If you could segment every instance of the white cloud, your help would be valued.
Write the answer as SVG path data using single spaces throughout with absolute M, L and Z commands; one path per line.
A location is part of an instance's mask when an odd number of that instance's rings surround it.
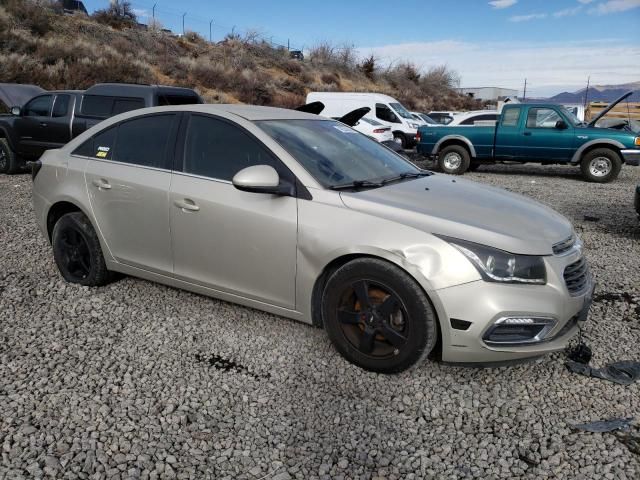
M 510 7 L 517 3 L 517 0 L 493 0 L 488 2 L 493 8 L 498 9 L 502 9 Z
M 588 11 L 592 14 L 603 15 L 613 13 L 623 12 L 629 10 L 640 7 L 640 0 L 610 0 L 599 4 L 593 8 Z
M 540 19 L 543 19 L 547 17 L 547 13 L 537 13 L 539 14 L 535 14 L 521 15 L 511 16 L 508 21 L 515 22 L 522 22 Z
M 619 39 L 596 39 L 568 43 L 522 42 L 496 42 L 472 43 L 453 40 L 430 42 L 420 42 L 359 49 L 361 55 L 374 54 L 384 64 L 392 64 L 404 60 L 411 60 L 423 69 L 439 65 L 446 65 L 460 74 L 462 87 L 493 86 L 521 89 L 525 77 L 528 81 L 528 88 L 533 96 L 549 96 L 564 90 L 572 91 L 583 87 L 589 74 L 593 84 L 621 84 L 640 80 L 640 70 L 635 62 L 629 62 L 630 58 L 640 58 L 640 45 Z
M 131 10 L 136 16 L 137 17 L 149 17 L 150 15 L 149 11 L 144 9 L 135 8 Z
M 582 10 L 582 6 L 578 6 L 573 8 L 568 8 L 554 12 L 553 15 L 554 17 L 559 18 L 568 16 L 572 16 L 576 15 Z

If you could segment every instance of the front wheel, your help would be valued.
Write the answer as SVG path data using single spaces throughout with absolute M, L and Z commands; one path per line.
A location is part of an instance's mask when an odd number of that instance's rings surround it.
M 53 229 L 52 240 L 54 259 L 64 279 L 69 282 L 87 286 L 100 286 L 109 282 L 113 276 L 106 266 L 98 237 L 87 217 L 82 212 L 73 212 L 64 215 L 57 221 Z
M 457 145 L 451 145 L 442 149 L 438 154 L 438 164 L 440 168 L 444 173 L 456 175 L 460 175 L 469 169 L 470 161 L 470 156 L 468 151 L 464 147 Z
M 615 151 L 605 148 L 592 150 L 583 156 L 581 163 L 581 171 L 584 178 L 590 182 L 603 183 L 610 182 L 617 178 L 621 170 L 622 162 L 619 156 Z
M 350 262 L 337 270 L 329 279 L 323 293 L 322 309 L 325 328 L 336 349 L 350 362 L 366 370 L 384 373 L 394 373 L 403 371 L 420 362 L 432 351 L 437 339 L 436 315 L 427 297 L 415 280 L 402 270 L 382 260 L 362 258 Z
M 20 169 L 20 162 L 15 152 L 11 148 L 5 138 L 0 138 L 0 173 L 11 174 L 17 173 Z
M 397 145 L 401 146 L 402 150 L 407 148 L 407 143 L 406 138 L 403 134 L 399 133 L 395 133 L 394 136 L 394 141 Z

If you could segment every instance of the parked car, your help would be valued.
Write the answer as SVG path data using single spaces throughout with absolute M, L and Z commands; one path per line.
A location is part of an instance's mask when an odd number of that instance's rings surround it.
M 432 111 L 428 113 L 429 117 L 439 124 L 446 125 L 453 121 L 455 115 L 460 112 L 442 111 Z
M 47 151 L 33 166 L 33 198 L 36 220 L 44 236 L 52 243 L 54 260 L 66 281 L 88 286 L 103 285 L 120 272 L 260 309 L 325 328 L 336 349 L 348 360 L 371 371 L 388 372 L 402 371 L 429 355 L 438 344 L 444 361 L 480 363 L 524 359 L 563 349 L 587 317 L 594 285 L 579 240 L 568 220 L 542 204 L 503 190 L 421 170 L 407 160 L 340 122 L 293 110 L 237 105 L 194 105 L 138 110 L 107 119 L 58 150 Z
M 470 168 L 475 168 L 482 162 L 508 161 L 579 165 L 585 180 L 602 183 L 614 180 L 618 175 L 623 163 L 634 165 L 640 164 L 640 137 L 622 130 L 604 129 L 594 127 L 599 117 L 586 124 L 573 117 L 564 107 L 553 104 L 508 104 L 503 107 L 499 122 L 494 126 L 464 126 L 420 127 L 418 152 L 426 156 L 437 158 L 439 167 L 446 173 L 461 174 Z
M 46 149 L 59 148 L 87 129 L 107 118 L 131 110 L 152 106 L 203 103 L 196 91 L 184 88 L 153 85 L 111 84 L 98 84 L 84 91 L 74 90 L 46 91 L 34 97 L 21 107 L 16 105 L 12 109 L 12 115 L 0 115 L 0 173 L 14 173 L 22 169 L 25 161 L 38 158 Z
M 411 114 L 414 120 L 416 120 L 416 121 L 419 126 L 426 125 L 427 123 L 420 115 L 418 112 L 414 112 L 410 111 L 409 113 Z
M 331 118 L 340 117 L 353 110 L 363 107 L 369 107 L 370 111 L 366 114 L 366 118 L 371 118 L 392 129 L 392 133 L 396 142 L 404 148 L 409 148 L 415 145 L 417 129 L 420 126 L 407 109 L 398 101 L 392 97 L 385 95 L 374 93 L 330 92 L 310 92 L 307 96 L 307 103 L 319 101 L 325 105 L 324 115 Z
M 302 51 L 298 50 L 293 50 L 289 52 L 289 54 L 290 58 L 295 60 L 304 61 L 304 55 Z
M 363 117 L 353 126 L 354 129 L 381 143 L 389 142 L 393 142 L 394 138 L 390 127 L 386 126 L 374 119 Z
M 429 116 L 425 113 L 417 112 L 412 112 L 413 116 L 417 116 L 427 125 L 441 125 Z
M 472 111 L 461 113 L 454 115 L 452 120 L 447 124 L 448 126 L 467 125 L 494 125 L 499 117 L 499 112 L 492 110 L 481 110 L 477 111 Z

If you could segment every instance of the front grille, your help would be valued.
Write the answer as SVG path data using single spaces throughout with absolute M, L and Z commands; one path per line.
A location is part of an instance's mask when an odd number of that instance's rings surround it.
M 552 249 L 555 255 L 561 255 L 572 249 L 576 241 L 575 235 L 571 235 L 571 236 L 564 240 L 553 245 Z
M 569 265 L 565 268 L 563 276 L 568 290 L 572 296 L 578 295 L 586 289 L 589 279 L 589 269 L 584 256 L 577 261 Z

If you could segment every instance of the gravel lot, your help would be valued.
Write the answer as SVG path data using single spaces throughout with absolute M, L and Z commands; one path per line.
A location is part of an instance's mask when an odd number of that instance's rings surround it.
M 37 229 L 32 216 L 29 176 L 0 177 L 0 478 L 218 478 L 283 480 L 293 478 L 592 478 L 629 479 L 640 478 L 640 383 L 624 386 L 568 373 L 560 353 L 529 364 L 497 369 L 460 368 L 430 362 L 402 375 L 388 376 L 367 373 L 345 362 L 333 349 L 323 331 L 293 321 L 129 277 L 103 288 L 91 289 L 66 284 L 57 273 L 49 247 Z M 575 168 L 501 165 L 483 167 L 466 177 L 524 194 L 548 204 L 570 218 L 582 236 L 599 288 L 586 332 L 597 366 L 613 360 L 640 359 L 640 225 L 632 208 L 633 187 L 640 182 L 640 168 L 625 167 L 618 181 L 604 186 L 582 182 Z M 571 424 L 616 417 L 636 417 L 634 428 L 627 435 L 575 432 Z

